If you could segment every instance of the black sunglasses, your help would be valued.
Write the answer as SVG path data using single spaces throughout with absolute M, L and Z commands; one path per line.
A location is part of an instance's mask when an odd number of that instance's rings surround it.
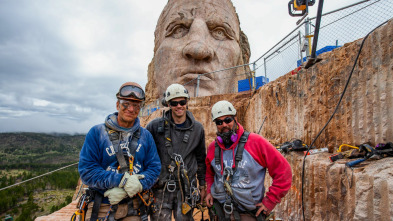
M 174 106 L 175 108 L 179 103 L 182 107 L 183 106 L 187 104 L 187 100 L 182 100 L 178 101 L 169 101 L 170 106 Z
M 223 120 L 216 119 L 215 121 L 216 125 L 222 125 L 224 121 L 227 125 L 228 124 L 231 123 L 234 119 L 231 117 L 227 117 Z

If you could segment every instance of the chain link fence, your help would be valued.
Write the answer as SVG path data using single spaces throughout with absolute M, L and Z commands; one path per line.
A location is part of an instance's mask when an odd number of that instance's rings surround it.
M 272 81 L 294 70 L 307 60 L 307 57 L 311 56 L 312 38 L 315 30 L 316 17 L 307 18 L 292 31 L 275 45 L 255 61 L 249 64 L 238 66 L 199 75 L 198 77 L 186 83 L 184 86 L 190 91 L 190 95 L 195 97 L 202 96 L 206 96 L 204 89 L 208 83 L 204 77 L 209 75 L 220 76 L 224 81 L 236 78 L 236 80 L 247 79 L 245 83 L 249 85 L 247 89 L 256 89 L 258 85 L 258 81 L 252 81 L 259 76 L 265 77 L 260 86 L 267 82 Z M 393 17 L 393 0 L 366 0 L 322 14 L 317 47 L 316 55 L 329 51 L 335 48 L 340 47 L 346 43 L 354 41 L 363 37 L 377 26 Z M 146 116 L 163 107 L 160 101 L 158 100 L 142 108 L 140 116 Z M 215 92 L 214 94 L 232 93 L 238 93 L 240 86 L 236 85 L 229 85 L 224 89 Z
M 317 51 L 316 55 L 326 52 L 343 45 L 348 42 L 352 42 L 363 37 L 377 26 L 393 17 L 393 0 L 366 0 L 322 14 L 321 22 L 317 46 Z M 257 75 L 263 75 L 272 81 L 285 74 L 295 69 L 304 62 L 311 53 L 313 35 L 316 21 L 316 17 L 310 18 L 306 17 L 304 21 L 267 52 L 255 61 L 259 70 L 256 70 Z

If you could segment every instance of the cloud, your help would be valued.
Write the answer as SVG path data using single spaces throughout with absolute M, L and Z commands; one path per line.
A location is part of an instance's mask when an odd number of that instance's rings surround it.
M 157 4 L 157 8 L 150 6 L 144 10 L 145 5 L 135 1 L 119 1 L 115 3 L 107 1 L 39 1 L 16 0 L 18 1 L 3 1 L 0 11 L 0 69 L 0 131 L 72 131 L 72 124 L 77 132 L 85 132 L 93 125 L 91 121 L 95 116 L 99 116 L 99 122 L 103 122 L 104 116 L 115 111 L 115 94 L 122 83 L 132 80 L 144 85 L 147 81 L 147 66 L 151 59 L 154 43 L 154 25 L 165 2 Z M 147 19 L 141 19 L 147 12 L 157 14 Z

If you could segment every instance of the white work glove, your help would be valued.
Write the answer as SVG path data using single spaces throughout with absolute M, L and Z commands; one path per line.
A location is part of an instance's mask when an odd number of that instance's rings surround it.
M 108 197 L 109 201 L 111 205 L 115 205 L 119 203 L 120 201 L 126 197 L 127 197 L 127 194 L 125 190 L 121 188 L 117 187 L 115 187 L 113 188 L 108 190 L 104 193 L 104 197 Z
M 138 193 L 142 191 L 143 188 L 142 185 L 139 180 L 144 178 L 144 175 L 135 174 L 133 175 L 128 174 L 130 173 L 125 173 L 120 183 L 119 187 L 124 189 L 127 193 L 129 197 L 133 197 L 134 196 Z

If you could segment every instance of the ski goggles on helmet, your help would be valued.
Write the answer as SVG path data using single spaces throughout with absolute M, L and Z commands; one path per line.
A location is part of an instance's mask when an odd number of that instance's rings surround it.
M 144 91 L 140 87 L 132 85 L 124 85 L 119 91 L 117 95 L 118 98 L 121 99 L 132 99 L 134 98 L 140 100 L 145 100 L 145 95 Z
M 230 123 L 234 120 L 233 117 L 226 117 L 226 118 L 222 120 L 218 119 L 215 120 L 215 124 L 218 125 L 218 126 L 223 124 L 224 121 L 227 125 L 228 124 Z

